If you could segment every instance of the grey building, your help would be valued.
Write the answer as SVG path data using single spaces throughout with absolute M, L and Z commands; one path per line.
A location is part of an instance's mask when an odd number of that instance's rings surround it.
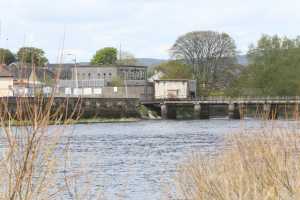
M 91 65 L 89 66 L 80 65 L 75 68 L 74 66 L 72 69 L 72 79 L 76 79 L 76 72 L 77 74 L 77 79 L 80 80 L 90 80 L 97 79 L 112 80 L 113 77 L 119 77 L 125 80 L 141 80 L 145 81 L 147 78 L 147 67 L 143 66 L 139 66 L 119 65 L 109 65 L 93 66 Z
M 83 81 L 88 81 L 95 82 L 95 80 L 104 80 L 105 84 L 109 85 L 113 78 L 120 78 L 124 80 L 124 84 L 129 85 L 145 85 L 147 80 L 147 66 L 141 66 L 119 65 L 91 65 L 87 63 L 83 64 L 78 63 L 75 68 L 75 64 L 49 64 L 48 69 L 52 71 L 58 75 L 60 80 L 71 80 L 80 82 Z

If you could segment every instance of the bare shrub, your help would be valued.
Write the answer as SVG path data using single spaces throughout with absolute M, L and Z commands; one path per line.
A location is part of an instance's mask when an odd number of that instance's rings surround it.
M 0 133 L 0 154 L 0 199 L 7 200 L 59 199 L 66 194 L 70 194 L 71 199 L 75 199 L 76 195 L 71 196 L 69 182 L 75 178 L 66 176 L 62 180 L 58 172 L 62 161 L 60 153 L 67 153 L 67 148 L 59 143 L 66 126 L 79 117 L 81 112 L 79 99 L 73 105 L 69 105 L 68 98 L 59 103 L 55 103 L 54 94 L 50 97 L 36 96 L 37 97 L 2 98 L 0 102 L 0 121 L 2 129 Z M 55 125 L 50 127 L 49 124 Z M 72 110 L 68 110 L 71 106 Z

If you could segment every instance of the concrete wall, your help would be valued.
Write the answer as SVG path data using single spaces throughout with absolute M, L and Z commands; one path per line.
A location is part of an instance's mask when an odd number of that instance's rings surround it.
M 11 77 L 0 77 L 0 97 L 7 96 L 12 96 L 13 94 L 12 87 L 13 89 L 13 78 Z
M 161 80 L 159 81 L 155 81 L 154 83 L 155 99 L 160 99 L 179 98 L 188 98 L 189 96 L 189 92 L 188 81 L 178 81 L 180 80 L 173 81 L 165 80 Z

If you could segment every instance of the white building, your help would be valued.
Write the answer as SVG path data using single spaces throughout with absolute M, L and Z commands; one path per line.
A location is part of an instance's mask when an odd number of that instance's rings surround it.
M 0 97 L 4 97 L 13 96 L 13 77 L 7 69 L 5 69 L 5 66 L 1 65 L 0 66 Z
M 196 95 L 196 81 L 192 80 L 182 79 L 176 79 L 172 80 L 156 80 L 154 81 L 155 99 L 183 99 L 194 98 Z

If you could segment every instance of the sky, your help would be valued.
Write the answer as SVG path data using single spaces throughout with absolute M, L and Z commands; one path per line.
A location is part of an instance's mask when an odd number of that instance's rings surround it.
M 235 40 L 238 51 L 242 54 L 246 52 L 250 44 L 256 42 L 262 34 L 277 34 L 281 36 L 296 37 L 300 32 L 300 0 L 172 0 L 0 0 L 1 14 L 0 47 L 8 48 L 15 52 L 22 46 L 32 46 L 43 49 L 50 62 L 69 62 L 72 58 L 66 54 L 75 54 L 79 62 L 85 62 L 90 60 L 96 50 L 109 46 L 120 48 L 133 54 L 138 58 L 151 58 L 168 59 L 170 55 L 168 50 L 174 43 L 179 36 L 191 31 L 204 31 L 209 30 L 228 33 Z M 64 58 L 60 60 L 59 55 L 62 50 L 65 54 Z

